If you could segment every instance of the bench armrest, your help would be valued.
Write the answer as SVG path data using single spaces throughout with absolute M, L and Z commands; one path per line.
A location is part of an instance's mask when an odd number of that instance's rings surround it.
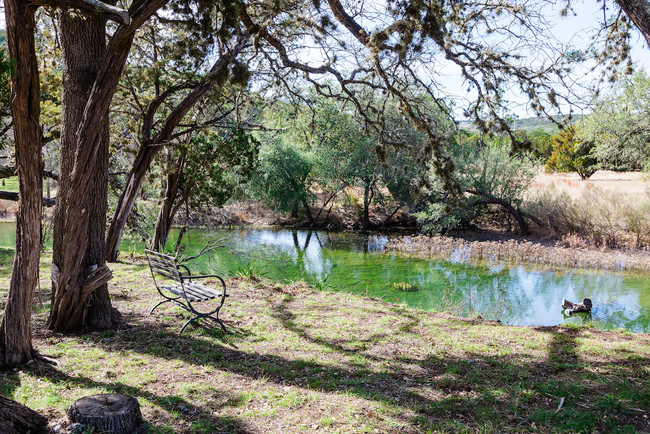
M 216 275 L 190 275 L 186 276 L 182 276 L 180 277 L 184 280 L 188 280 L 204 278 L 217 278 L 222 279 L 220 276 Z
M 181 280 L 184 281 L 191 281 L 195 279 L 210 278 L 216 278 L 220 280 L 223 287 L 223 297 L 227 296 L 226 291 L 226 285 L 224 279 L 217 275 L 189 275 L 187 276 L 180 276 Z M 189 274 L 189 269 L 188 272 Z

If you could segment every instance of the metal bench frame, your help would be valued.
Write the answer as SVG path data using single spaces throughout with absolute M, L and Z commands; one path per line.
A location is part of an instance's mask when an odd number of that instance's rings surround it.
M 203 275 L 193 276 L 187 267 L 178 263 L 177 258 L 146 249 L 145 252 L 156 288 L 159 293 L 164 299 L 155 305 L 149 312 L 150 316 L 157 307 L 167 302 L 172 302 L 194 315 L 181 327 L 180 335 L 190 323 L 199 319 L 208 318 L 217 322 L 226 333 L 227 331 L 223 323 L 219 318 L 219 311 L 223 305 L 227 296 L 225 282 L 219 275 Z M 218 306 L 210 311 L 202 312 L 194 308 L 193 303 L 209 301 L 217 298 Z M 206 286 L 193 280 L 205 278 L 217 278 L 221 284 L 221 291 Z M 175 282 L 175 284 L 163 285 L 157 279 L 157 275 Z M 181 267 L 186 274 L 180 272 Z

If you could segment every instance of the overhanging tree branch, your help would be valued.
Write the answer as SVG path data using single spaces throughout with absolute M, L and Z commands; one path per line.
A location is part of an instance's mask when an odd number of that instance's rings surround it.
M 17 168 L 14 166 L 0 166 L 0 179 L 11 178 L 9 177 L 17 176 Z M 53 172 L 47 170 L 43 170 L 43 176 L 51 179 L 58 180 L 58 175 Z
M 63 8 L 71 8 L 90 13 L 99 13 L 108 19 L 116 22 L 120 24 L 128 25 L 132 22 L 128 11 L 97 0 L 38 0 L 32 3 L 37 6 L 47 6 Z
M 13 201 L 15 202 L 19 201 L 19 193 L 15 192 L 0 191 L 0 199 L 3 200 Z M 43 198 L 43 206 L 50 207 L 54 206 L 55 204 L 55 198 Z

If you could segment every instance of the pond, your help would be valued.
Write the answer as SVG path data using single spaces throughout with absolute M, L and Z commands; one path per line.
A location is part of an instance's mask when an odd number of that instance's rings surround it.
M 496 319 L 510 325 L 555 325 L 571 322 L 590 322 L 600 329 L 624 329 L 634 332 L 650 333 L 650 276 L 597 270 L 551 270 L 528 265 L 505 266 L 501 263 L 479 265 L 453 261 L 415 258 L 383 251 L 389 236 L 383 235 L 280 229 L 240 229 L 233 231 L 213 231 L 191 230 L 185 239 L 185 256 L 196 254 L 206 243 L 223 239 L 221 247 L 192 262 L 189 268 L 204 273 L 217 273 L 228 278 L 241 274 L 257 274 L 287 282 L 303 280 L 321 289 L 347 291 L 427 310 L 445 311 L 462 316 Z M 565 318 L 560 305 L 564 297 L 574 302 L 590 297 L 594 304 L 591 316 L 580 314 Z M 14 240 L 2 232 L 13 228 L 13 224 L 0 224 L 0 246 L 9 247 Z M 128 254 L 129 247 L 123 246 L 122 256 Z M 171 234 L 170 240 L 175 240 L 175 234 Z

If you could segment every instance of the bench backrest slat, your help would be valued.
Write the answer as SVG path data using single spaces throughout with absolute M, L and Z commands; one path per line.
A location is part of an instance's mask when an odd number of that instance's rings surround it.
M 156 274 L 164 278 L 174 280 L 174 281 L 182 284 L 179 270 L 175 258 L 170 256 L 146 249 L 145 251 L 153 278 L 156 280 Z

